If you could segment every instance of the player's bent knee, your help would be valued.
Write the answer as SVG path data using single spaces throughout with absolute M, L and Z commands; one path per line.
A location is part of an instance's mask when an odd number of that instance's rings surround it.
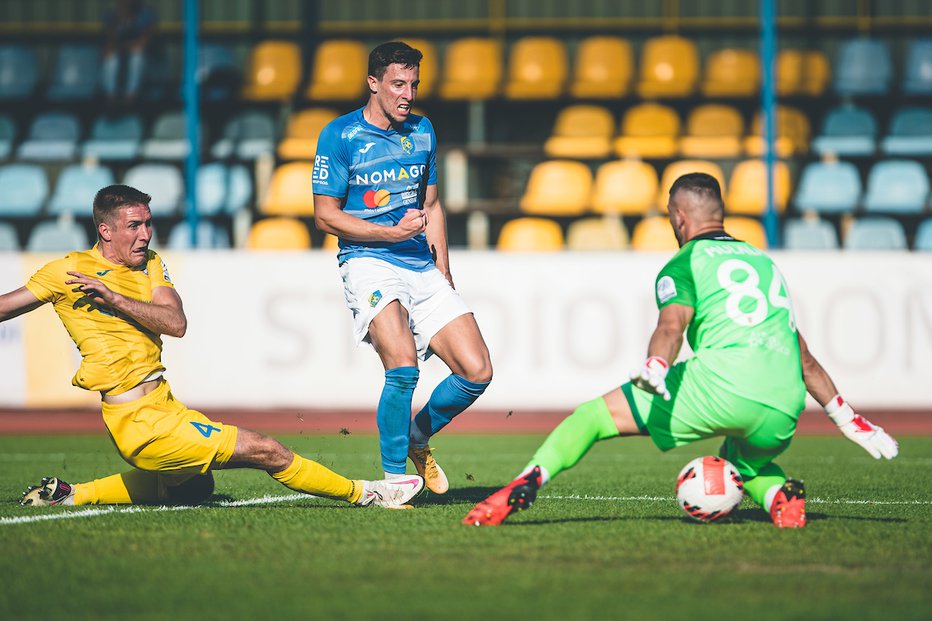
M 213 474 L 209 472 L 205 474 L 196 475 L 177 485 L 167 485 L 166 489 L 167 501 L 173 505 L 195 505 L 200 504 L 206 501 L 212 496 L 215 486 Z
M 288 467 L 293 459 L 293 453 L 275 439 L 250 430 L 240 429 L 237 440 L 236 448 L 231 462 L 268 471 L 277 471 Z

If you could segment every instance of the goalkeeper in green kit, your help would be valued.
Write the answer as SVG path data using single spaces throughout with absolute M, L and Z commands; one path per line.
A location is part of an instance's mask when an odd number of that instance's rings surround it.
M 471 525 L 499 525 L 513 512 L 530 507 L 540 486 L 561 472 L 575 465 L 596 441 L 622 436 L 648 435 L 662 451 L 714 436 L 725 436 L 719 453 L 738 468 L 749 496 L 769 512 L 776 527 L 803 527 L 806 522 L 803 482 L 788 478 L 774 460 L 790 445 L 807 391 L 821 404 L 843 434 L 877 458 L 893 459 L 898 453 L 897 442 L 882 429 L 856 414 L 838 393 L 833 381 L 811 353 L 797 328 L 786 285 L 774 262 L 759 249 L 729 236 L 723 229 L 724 207 L 718 182 L 708 174 L 692 173 L 680 177 L 671 187 L 668 208 L 670 221 L 681 248 L 663 268 L 656 279 L 656 300 L 661 313 L 650 340 L 647 361 L 631 374 L 631 381 L 590 402 L 583 403 L 552 432 L 517 479 L 475 506 L 462 522 Z M 695 356 L 670 366 L 680 351 L 684 331 Z

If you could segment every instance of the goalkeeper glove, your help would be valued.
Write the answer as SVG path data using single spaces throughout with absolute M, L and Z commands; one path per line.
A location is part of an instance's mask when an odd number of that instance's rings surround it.
M 656 356 L 650 356 L 640 368 L 631 372 L 630 377 L 633 384 L 639 388 L 653 394 L 661 396 L 668 401 L 672 398 L 665 384 L 665 379 L 670 365 L 663 358 Z
M 825 407 L 825 411 L 846 437 L 866 450 L 870 455 L 876 459 L 883 457 L 889 460 L 897 456 L 898 452 L 898 444 L 882 427 L 875 425 L 855 412 L 851 407 L 840 395 L 836 395 Z

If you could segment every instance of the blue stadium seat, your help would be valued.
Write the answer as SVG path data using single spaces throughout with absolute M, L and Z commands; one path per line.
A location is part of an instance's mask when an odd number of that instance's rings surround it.
M 902 89 L 905 94 L 912 95 L 932 95 L 932 38 L 923 38 L 911 40 L 907 53 Z
M 275 123 L 270 115 L 259 111 L 245 111 L 232 119 L 227 123 L 223 133 L 223 138 L 215 143 L 211 151 L 212 156 L 219 159 L 234 157 L 244 160 L 254 160 L 264 154 L 270 154 L 274 152 L 276 141 Z M 308 136 L 308 141 L 313 138 Z
M 16 128 L 15 124 L 11 118 L 4 115 L 0 115 L 0 160 L 4 160 L 8 158 L 11 153 L 16 133 Z
M 142 163 L 127 170 L 123 180 L 123 184 L 133 187 L 151 196 L 150 209 L 153 216 L 170 216 L 176 214 L 184 194 L 184 181 L 180 172 L 174 165 L 161 163 Z
M 80 124 L 75 116 L 67 113 L 59 112 L 49 112 L 41 114 L 34 119 L 26 137 L 17 150 L 17 158 L 24 160 L 57 161 L 74 159 L 77 151 L 78 140 L 80 136 Z
M 916 156 L 923 156 L 932 155 L 932 108 L 916 107 L 898 108 L 891 120 L 889 134 L 881 141 L 881 150 L 887 155 Z M 930 64 L 930 73 L 932 73 L 932 64 Z
M 100 61 L 99 52 L 97 46 L 65 44 L 59 47 L 46 98 L 53 102 L 74 101 L 83 101 L 91 99 L 95 96 L 100 80 Z
M 906 250 L 907 246 L 905 232 L 900 222 L 892 218 L 879 216 L 872 216 L 857 219 L 853 221 L 844 240 L 844 250 Z
M 198 172 L 197 183 L 198 212 L 205 215 L 213 215 L 219 213 L 231 214 L 246 207 L 252 197 L 253 189 L 252 179 L 249 172 L 245 166 L 240 164 L 228 166 L 222 163 L 216 162 L 201 167 Z
M 888 160 L 877 162 L 869 173 L 864 200 L 864 207 L 867 212 L 908 213 L 920 213 L 924 210 L 930 190 L 928 176 L 922 164 L 912 160 Z
M 240 90 L 242 79 L 242 71 L 236 62 L 230 49 L 226 45 L 206 43 L 200 46 L 198 52 L 198 64 L 196 72 L 196 79 L 201 88 L 201 98 L 204 103 L 215 103 L 227 101 Z
M 39 73 L 37 59 L 33 50 L 19 45 L 1 45 L 0 50 L 0 101 L 10 101 L 27 99 L 34 93 L 38 81 Z
M 800 178 L 794 203 L 799 211 L 813 211 L 819 213 L 840 213 L 853 212 L 858 202 L 862 191 L 861 181 L 855 166 L 849 162 L 813 162 L 806 166 Z
M 49 203 L 49 213 L 54 214 L 71 213 L 77 216 L 91 216 L 93 209 L 93 201 L 96 194 L 100 189 L 115 183 L 113 173 L 109 168 L 102 166 L 89 166 L 81 164 L 72 164 L 64 168 L 59 175 L 52 197 Z
M 46 201 L 49 193 L 48 179 L 43 168 L 37 165 L 17 163 L 0 167 L 0 216 L 36 216 Z
M 819 154 L 831 153 L 841 156 L 864 156 L 873 155 L 876 149 L 877 124 L 872 114 L 866 109 L 850 105 L 843 105 L 830 110 L 823 121 L 821 134 L 812 141 L 812 149 Z
M 27 252 L 67 252 L 75 250 L 84 250 L 90 247 L 87 233 L 83 227 L 72 220 L 59 218 L 55 220 L 40 222 L 34 227 L 29 236 L 26 247 Z
M 5 222 L 0 222 L 0 252 L 13 252 L 21 250 L 16 230 L 12 224 Z
M 843 42 L 839 49 L 833 73 L 835 92 L 840 95 L 882 95 L 889 92 L 893 73 L 890 51 L 886 43 L 882 40 L 857 38 Z
M 229 236 L 224 229 L 207 220 L 199 220 L 197 228 L 197 234 L 196 249 L 227 249 L 231 247 Z M 175 225 L 170 232 L 167 243 L 167 247 L 173 250 L 185 250 L 192 249 L 190 234 L 190 227 L 188 221 L 182 221 Z
M 131 160 L 136 158 L 140 149 L 143 133 L 143 126 L 141 118 L 133 113 L 125 116 L 115 117 L 102 116 L 96 119 L 92 127 L 89 138 L 82 146 L 82 157 L 92 156 L 102 160 Z
M 168 112 L 158 117 L 154 124 L 150 138 L 143 142 L 140 155 L 145 159 L 164 160 L 181 160 L 187 156 L 189 149 L 185 117 L 183 113 L 177 112 Z
M 798 219 L 791 219 L 786 222 L 784 229 L 784 245 L 787 250 L 833 250 L 839 248 L 838 236 L 833 225 L 828 221 L 816 218 L 800 218 Z
M 914 250 L 921 251 L 932 252 L 932 218 L 928 218 L 920 223 L 917 229 L 914 244 Z

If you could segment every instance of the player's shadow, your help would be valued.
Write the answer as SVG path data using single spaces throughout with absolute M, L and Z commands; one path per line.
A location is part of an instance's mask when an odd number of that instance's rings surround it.
M 502 488 L 499 487 L 466 487 L 451 489 L 445 494 L 435 494 L 426 489 L 418 498 L 418 504 L 446 505 L 462 503 L 476 503 L 486 498 L 493 493 Z
M 908 522 L 908 519 L 897 517 L 877 517 L 855 516 L 842 516 L 806 511 L 806 518 L 807 522 L 815 522 L 825 520 L 848 520 L 865 521 L 887 523 L 899 523 Z M 746 511 L 741 511 L 731 517 L 728 521 L 733 523 L 752 522 L 763 522 L 770 523 L 772 520 L 769 514 L 762 510 L 748 510 Z M 687 517 L 682 518 L 687 521 L 692 521 Z

